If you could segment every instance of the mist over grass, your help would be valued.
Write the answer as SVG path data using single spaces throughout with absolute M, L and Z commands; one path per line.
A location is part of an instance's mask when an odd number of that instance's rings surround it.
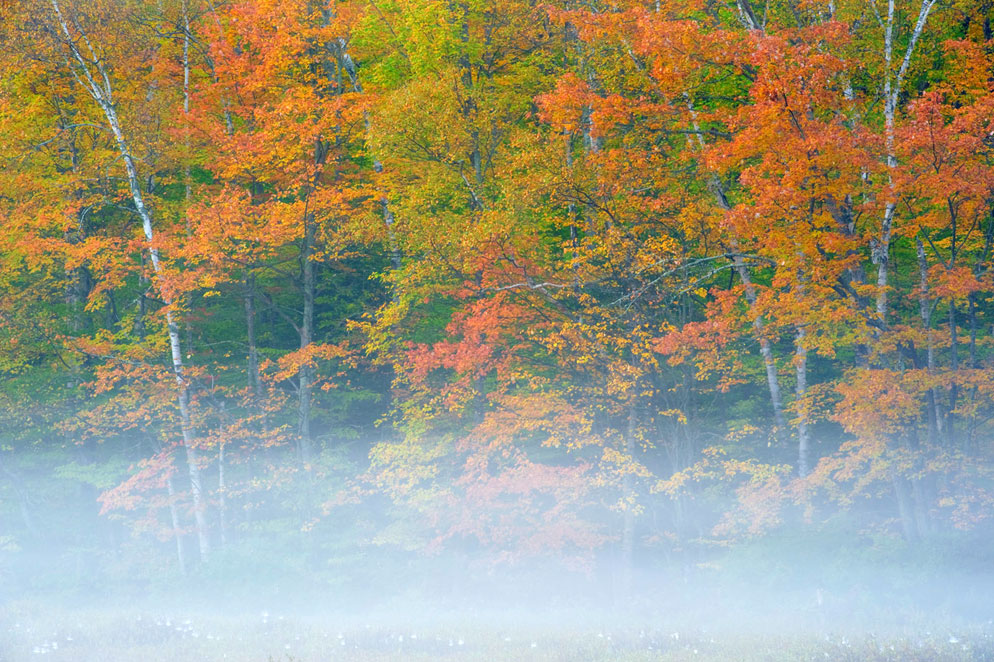
M 880 526 L 872 499 L 844 510 L 820 501 L 821 517 L 813 523 L 787 508 L 781 523 L 758 535 L 718 536 L 712 527 L 729 512 L 739 519 L 737 530 L 748 529 L 748 513 L 737 510 L 733 495 L 705 491 L 686 502 L 690 515 L 681 536 L 658 535 L 671 523 L 655 519 L 665 506 L 648 495 L 646 509 L 635 521 L 635 546 L 629 563 L 620 546 L 622 517 L 610 508 L 561 515 L 595 517 L 609 538 L 590 551 L 529 547 L 514 538 L 490 542 L 454 536 L 434 548 L 423 544 L 427 523 L 376 495 L 321 511 L 322 489 L 338 489 L 332 478 L 304 490 L 305 478 L 231 502 L 227 540 L 204 561 L 194 555 L 195 532 L 183 528 L 178 543 L 191 561 L 185 574 L 177 561 L 177 542 L 164 507 L 99 514 L 95 490 L 49 465 L 60 458 L 22 454 L 18 467 L 36 498 L 29 503 L 34 531 L 25 525 L 14 499 L 1 504 L 10 535 L 0 547 L 0 662 L 43 659 L 97 662 L 175 660 L 592 660 L 939 660 L 979 662 L 994 659 L 994 547 L 990 531 L 982 526 L 966 533 L 939 521 L 930 536 L 908 541 L 895 521 Z M 485 503 L 470 511 L 481 519 L 494 516 Z
M 624 595 L 618 585 L 623 569 L 609 553 L 595 559 L 587 569 L 572 569 L 554 557 L 508 564 L 481 552 L 445 552 L 434 557 L 377 550 L 325 562 L 336 569 L 308 575 L 302 565 L 247 561 L 251 549 L 221 553 L 185 578 L 176 574 L 124 576 L 107 583 L 56 583 L 57 564 L 46 580 L 5 573 L 0 616 L 0 660 L 144 660 L 504 660 L 940 660 L 977 662 L 994 659 L 994 569 L 990 541 L 983 537 L 952 536 L 914 545 L 889 536 L 856 537 L 838 532 L 793 531 L 762 537 L 727 549 L 702 547 L 667 560 L 645 552 L 637 558 L 632 592 Z M 33 559 L 36 563 L 57 562 L 52 550 Z
M 926 538 L 908 542 L 895 527 L 866 527 L 859 507 L 827 517 L 815 525 L 793 517 L 762 535 L 725 540 L 706 532 L 716 519 L 705 511 L 694 527 L 705 535 L 655 540 L 651 511 L 636 520 L 637 544 L 629 569 L 615 539 L 584 556 L 507 544 L 499 550 L 472 540 L 453 540 L 434 551 L 403 546 L 401 536 L 384 537 L 382 525 L 396 515 L 375 498 L 331 510 L 307 528 L 284 491 L 260 500 L 234 520 L 227 543 L 183 574 L 176 561 L 176 538 L 135 527 L 133 518 L 99 516 L 91 496 L 67 489 L 65 478 L 49 478 L 39 469 L 29 475 L 48 505 L 33 504 L 33 518 L 46 532 L 36 537 L 24 528 L 0 553 L 0 662 L 46 659 L 71 661 L 242 660 L 575 660 L 902 660 L 974 662 L 994 660 L 994 547 L 988 531 L 958 532 L 949 527 Z M 622 521 L 616 516 L 603 522 L 606 531 L 616 530 Z M 714 512 L 727 512 L 731 502 L 715 501 Z M 192 545 L 189 531 L 180 544 Z
M 75 660 L 361 660 L 858 660 L 978 661 L 994 659 L 994 627 L 986 623 L 908 608 L 896 613 L 878 604 L 878 611 L 858 609 L 857 614 L 827 617 L 781 596 L 758 596 L 749 612 L 743 605 L 709 601 L 706 592 L 695 605 L 685 595 L 679 608 L 672 599 L 659 602 L 654 609 L 636 612 L 629 608 L 592 607 L 434 608 L 428 603 L 385 606 L 368 610 L 328 608 L 320 603 L 283 609 L 277 601 L 269 609 L 255 610 L 220 600 L 161 599 L 67 607 L 33 599 L 7 603 L 0 614 L 1 656 L 7 662 L 32 659 Z

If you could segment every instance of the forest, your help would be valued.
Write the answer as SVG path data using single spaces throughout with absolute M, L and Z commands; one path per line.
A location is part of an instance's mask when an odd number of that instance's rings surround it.
M 683 584 L 723 572 L 809 580 L 820 607 L 851 562 L 906 562 L 922 572 L 953 565 L 965 576 L 994 562 L 994 4 L 976 0 L 2 0 L 0 9 L 0 594 L 114 595 L 255 581 L 273 590 L 456 595 L 456 571 L 498 591 L 514 575 L 547 597 L 541 578 L 560 577 L 562 590 L 624 603 L 656 575 Z M 863 588 L 885 579 L 864 570 Z

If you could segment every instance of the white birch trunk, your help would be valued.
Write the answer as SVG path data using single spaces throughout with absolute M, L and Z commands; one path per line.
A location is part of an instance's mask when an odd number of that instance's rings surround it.
M 169 508 L 172 527 L 176 545 L 177 559 L 182 576 L 186 576 L 188 571 L 187 563 L 182 536 L 182 530 L 177 506 L 175 502 L 176 497 L 176 493 L 172 475 L 167 476 L 167 494 L 169 498 Z
M 802 326 L 798 326 L 796 330 L 795 366 L 796 376 L 795 402 L 797 406 L 798 458 L 798 474 L 802 479 L 810 473 L 810 458 L 811 450 L 810 446 L 809 419 L 806 400 L 807 396 L 807 349 L 805 345 L 806 331 Z
M 896 9 L 894 0 L 889 0 L 886 21 L 877 16 L 884 28 L 884 55 L 885 65 L 884 88 L 885 142 L 889 186 L 893 186 L 893 171 L 897 166 L 895 142 L 896 112 L 905 76 L 929 15 L 937 0 L 922 0 L 919 15 L 899 69 L 895 75 L 893 70 L 894 34 Z M 876 312 L 882 326 L 886 326 L 888 308 L 889 258 L 896 204 L 892 198 L 893 192 L 888 190 L 888 199 L 886 203 L 879 236 L 872 248 L 872 260 L 878 266 L 877 281 Z
M 624 473 L 622 489 L 625 506 L 623 517 L 623 523 L 621 544 L 620 575 L 620 597 L 626 604 L 632 593 L 633 582 L 636 518 L 635 510 L 636 506 L 635 477 L 630 468 Z M 628 423 L 624 441 L 626 454 L 630 463 L 635 464 L 635 437 L 637 430 L 637 415 L 634 403 L 630 403 L 628 409 Z
M 74 37 L 58 0 L 51 0 L 51 5 L 73 62 L 66 60 L 73 77 L 90 95 L 102 110 L 125 165 L 130 193 L 137 212 L 140 217 L 154 273 L 159 277 L 163 271 L 158 250 L 154 245 L 154 232 L 151 212 L 145 204 L 137 168 L 122 129 L 113 99 L 110 77 L 104 64 L 97 56 L 84 31 L 78 25 L 74 25 L 79 32 L 79 37 Z M 203 494 L 199 453 L 195 443 L 195 437 L 189 405 L 189 386 L 184 374 L 179 329 L 175 321 L 169 296 L 160 289 L 160 295 L 165 304 L 167 325 L 174 376 L 178 391 L 177 398 L 180 411 L 182 435 L 188 463 L 195 517 L 202 561 L 209 558 L 211 548 L 207 525 L 206 504 Z M 79 46 L 81 40 L 91 57 L 85 57 Z
M 188 122 L 190 110 L 190 42 L 191 36 L 187 0 L 183 1 L 182 9 L 184 28 L 184 34 L 182 55 L 183 67 L 183 106 L 184 120 Z M 185 201 L 188 208 L 191 198 L 191 170 L 189 161 L 190 157 L 191 147 L 188 127 L 184 127 L 184 142 L 186 163 L 184 165 L 184 185 Z
M 226 459 L 225 455 L 226 445 L 223 440 L 219 443 L 218 458 L 218 503 L 219 517 L 220 539 L 222 547 L 226 545 L 228 541 L 227 506 L 227 487 L 225 471 L 226 467 Z
M 304 302 L 300 332 L 300 349 L 305 350 L 313 341 L 315 290 L 315 268 L 313 254 L 316 229 L 313 219 L 309 218 L 309 214 L 305 214 L 305 226 L 301 257 L 302 281 Z M 298 443 L 299 461 L 309 471 L 313 461 L 313 444 L 311 428 L 311 412 L 314 371 L 308 360 L 300 369 L 298 376 L 299 399 L 298 404 L 298 427 L 299 439 Z
M 927 274 L 928 268 L 926 252 L 920 236 L 916 240 L 916 248 L 919 270 L 919 306 L 923 327 L 926 334 L 926 364 L 927 372 L 930 377 L 935 373 L 935 356 L 932 323 L 932 303 L 929 291 Z M 929 423 L 928 440 L 930 445 L 934 445 L 939 434 L 942 430 L 942 417 L 939 407 L 938 399 L 933 388 L 929 388 L 927 392 L 927 418 Z

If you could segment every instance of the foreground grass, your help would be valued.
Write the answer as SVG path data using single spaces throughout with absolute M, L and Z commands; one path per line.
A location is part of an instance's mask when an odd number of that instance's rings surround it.
M 994 629 L 991 625 L 953 626 L 947 623 L 916 624 L 878 634 L 811 629 L 767 628 L 762 633 L 751 627 L 709 630 L 678 621 L 636 624 L 616 618 L 562 618 L 539 626 L 522 615 L 501 617 L 450 614 L 432 618 L 423 613 L 369 619 L 369 624 L 354 615 L 282 615 L 263 612 L 247 615 L 145 607 L 135 610 L 120 607 L 64 609 L 33 602 L 18 602 L 0 609 L 0 662 L 40 661 L 91 662 L 174 662 L 178 661 L 297 662 L 424 660 L 483 661 L 600 661 L 789 662 L 837 660 L 847 662 L 994 662 Z

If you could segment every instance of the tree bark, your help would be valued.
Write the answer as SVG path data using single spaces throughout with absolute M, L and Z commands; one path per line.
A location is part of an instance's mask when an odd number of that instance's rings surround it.
M 6 464 L 2 449 L 0 449 L 0 472 L 7 476 L 18 498 L 19 511 L 23 522 L 29 534 L 37 539 L 41 539 L 41 532 L 29 507 L 29 502 L 28 493 L 20 477 L 11 470 Z
M 302 286 L 304 303 L 300 333 L 300 349 L 304 350 L 313 343 L 314 327 L 315 279 L 315 266 L 313 256 L 316 228 L 312 218 L 308 214 L 305 218 L 305 227 L 301 253 Z M 311 426 L 312 391 L 314 378 L 314 371 L 310 361 L 306 361 L 298 373 L 299 398 L 298 403 L 298 444 L 299 460 L 302 466 L 309 468 L 313 460 L 313 444 Z
M 769 395 L 774 415 L 774 421 L 776 428 L 775 437 L 779 437 L 787 428 L 783 413 L 782 399 L 776 365 L 771 344 L 765 333 L 765 323 L 763 317 L 757 311 L 757 294 L 748 269 L 738 248 L 737 242 L 733 241 L 733 249 L 736 253 L 734 257 L 736 271 L 743 284 L 746 298 L 752 313 L 752 322 L 756 337 L 760 346 L 760 352 L 763 359 Z
M 220 541 L 222 546 L 227 545 L 228 539 L 227 502 L 226 463 L 225 452 L 226 448 L 226 444 L 223 439 L 219 444 L 218 455 L 218 502 L 219 524 Z
M 395 218 L 386 195 L 381 195 L 380 203 L 387 234 L 391 264 L 395 271 L 399 271 L 403 265 L 394 227 Z M 341 59 L 341 65 L 349 76 L 354 91 L 359 94 L 363 94 L 363 88 L 358 76 L 358 69 L 347 49 L 344 40 L 340 38 L 338 51 Z M 383 173 L 383 166 L 377 155 L 372 153 L 374 173 L 379 174 Z M 364 111 L 363 115 L 364 125 L 368 143 L 368 137 L 371 132 L 371 124 L 368 112 Z M 396 299 L 397 293 L 395 288 L 394 297 Z
M 955 380 L 959 367 L 959 351 L 956 306 L 955 300 L 950 298 L 949 303 L 948 318 L 950 338 L 950 368 L 954 377 L 949 390 L 949 400 L 946 429 L 948 442 L 951 447 L 956 444 L 956 422 L 955 411 L 958 399 L 958 386 Z
M 74 38 L 58 0 L 51 0 L 52 8 L 71 60 L 67 59 L 66 63 L 72 75 L 94 100 L 102 111 L 113 136 L 125 167 L 131 196 L 137 212 L 142 221 L 143 232 L 148 246 L 148 252 L 155 276 L 162 276 L 164 270 L 155 244 L 151 210 L 146 206 L 137 169 L 127 140 L 124 135 L 113 99 L 110 76 L 102 60 L 97 56 L 82 27 L 73 22 L 80 36 Z M 167 327 L 181 423 L 182 436 L 187 457 L 201 557 L 205 562 L 209 557 L 211 548 L 206 515 L 206 502 L 203 495 L 199 453 L 195 443 L 196 434 L 192 424 L 189 397 L 189 386 L 185 377 L 179 329 L 174 316 L 169 295 L 160 288 L 160 296 L 165 304 Z M 87 50 L 89 57 L 84 56 L 80 41 Z
M 796 381 L 795 398 L 798 420 L 797 426 L 798 440 L 798 475 L 803 478 L 810 474 L 810 451 L 809 422 L 807 398 L 807 349 L 805 345 L 806 332 L 804 328 L 800 326 L 796 328 L 795 351 L 795 359 Z
M 183 0 L 182 7 L 182 15 L 184 27 L 182 55 L 183 75 L 183 112 L 185 120 L 189 117 L 190 109 L 190 45 L 191 35 L 187 0 Z M 190 157 L 191 147 L 188 127 L 184 127 L 184 143 L 186 163 L 184 165 L 184 198 L 188 207 L 192 196 Z
M 622 490 L 625 507 L 623 514 L 623 523 L 620 556 L 620 596 L 623 601 L 627 601 L 632 592 L 636 520 L 635 512 L 636 500 L 634 476 L 630 468 L 624 473 Z M 634 402 L 630 403 L 628 409 L 628 422 L 624 442 L 626 455 L 630 463 L 635 463 L 635 437 L 637 430 L 637 414 Z
M 255 274 L 247 270 L 245 277 L 244 304 L 248 350 L 247 362 L 248 362 L 247 379 L 251 394 L 258 404 L 261 400 L 262 395 L 261 388 L 261 377 L 259 356 L 255 325 L 256 321 L 255 308 L 256 282 Z
M 892 483 L 897 502 L 900 520 L 903 534 L 906 540 L 910 542 L 918 539 L 918 532 L 916 524 L 908 486 L 905 480 L 896 474 L 892 474 Z
M 169 507 L 171 523 L 176 544 L 177 560 L 182 575 L 186 576 L 188 572 L 188 565 L 186 557 L 178 509 L 176 503 L 176 492 L 172 476 L 171 474 L 167 476 L 166 484 L 169 501 Z
M 932 377 L 935 371 L 935 358 L 934 343 L 932 331 L 932 303 L 929 293 L 927 273 L 928 269 L 927 258 L 921 237 L 917 237 L 916 243 L 919 271 L 919 310 L 926 336 L 926 358 L 927 374 Z M 927 402 L 928 438 L 929 445 L 933 446 L 937 441 L 942 425 L 938 402 L 934 388 L 929 387 L 926 393 Z
M 895 142 L 896 111 L 904 80 L 918 41 L 924 29 L 929 15 L 937 0 L 922 0 L 918 18 L 899 69 L 895 76 L 893 68 L 894 34 L 896 9 L 894 0 L 888 0 L 888 11 L 886 21 L 877 15 L 884 26 L 884 58 L 885 62 L 884 99 L 886 164 L 888 169 L 888 185 L 893 186 L 893 172 L 897 165 Z M 887 199 L 879 235 L 872 249 L 873 262 L 878 266 L 877 276 L 876 312 L 882 327 L 887 326 L 889 269 L 889 256 L 896 205 L 895 200 Z M 888 191 L 888 198 L 893 194 Z

